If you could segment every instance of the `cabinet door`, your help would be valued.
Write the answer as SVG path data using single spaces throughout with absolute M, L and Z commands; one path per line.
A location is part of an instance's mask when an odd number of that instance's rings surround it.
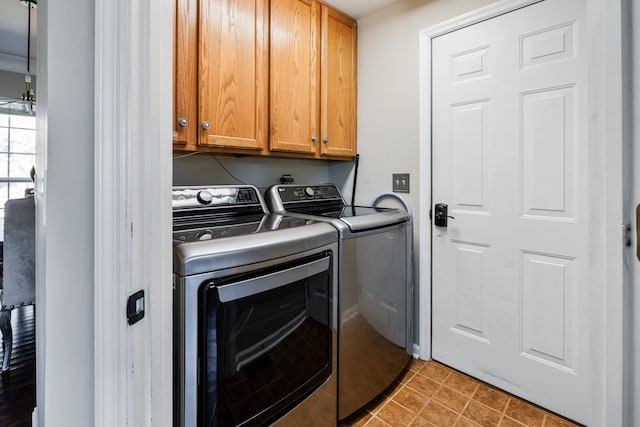
M 268 125 L 268 0 L 201 0 L 199 47 L 199 118 L 198 129 L 200 146 L 260 150 L 266 145 Z
M 321 143 L 320 154 L 327 156 L 354 157 L 356 153 L 356 28 L 356 22 L 351 19 L 324 5 L 322 9 L 321 97 Z
M 319 139 L 318 86 L 319 26 L 320 22 L 317 3 L 312 0 L 280 0 L 271 2 L 270 69 L 270 150 L 275 151 L 316 154 L 318 142 L 313 142 L 312 138 Z
M 174 24 L 174 83 L 173 87 L 174 105 L 174 112 L 173 135 L 174 149 L 181 150 L 195 150 L 197 146 L 197 122 L 198 118 L 197 91 L 197 43 L 198 29 L 197 0 L 176 0 L 176 12 Z

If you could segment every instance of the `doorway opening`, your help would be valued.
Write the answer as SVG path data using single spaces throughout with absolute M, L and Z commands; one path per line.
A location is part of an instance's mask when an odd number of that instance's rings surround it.
M 0 98 L 0 286 L 1 294 L 0 329 L 2 333 L 2 374 L 0 380 L 0 425 L 26 425 L 30 423 L 36 400 L 35 311 L 35 209 L 33 197 L 35 173 L 36 139 L 36 117 L 32 110 L 20 100 Z

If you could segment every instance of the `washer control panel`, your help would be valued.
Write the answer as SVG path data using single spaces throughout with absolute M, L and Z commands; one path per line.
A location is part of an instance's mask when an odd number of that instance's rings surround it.
M 287 186 L 278 186 L 277 190 L 278 198 L 284 203 L 306 201 L 332 201 L 337 200 L 342 201 L 341 195 L 338 189 L 334 185 L 326 184 L 327 185 Z
M 207 207 L 212 208 L 251 205 L 262 206 L 262 199 L 255 187 L 251 186 L 195 186 L 193 187 L 174 187 L 172 193 L 172 203 L 174 210 L 178 209 L 180 210 L 192 208 Z
M 265 194 L 265 201 L 271 212 L 281 213 L 288 211 L 295 211 L 306 208 L 315 209 L 318 205 L 342 207 L 346 205 L 338 188 L 333 184 L 302 185 L 292 184 L 283 184 L 269 187 Z

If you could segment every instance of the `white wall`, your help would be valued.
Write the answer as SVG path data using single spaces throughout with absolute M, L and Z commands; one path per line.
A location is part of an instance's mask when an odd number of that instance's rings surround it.
M 38 93 L 36 181 L 37 231 L 36 313 L 37 390 L 38 424 L 49 427 L 81 427 L 94 425 L 93 257 L 94 249 L 93 199 L 94 83 L 94 2 L 85 0 L 57 0 L 50 8 L 47 0 L 38 3 L 39 22 L 38 71 L 40 78 Z M 72 22 L 73 31 L 68 31 Z
M 401 195 L 411 206 L 414 216 L 414 245 L 417 262 L 419 253 L 419 229 L 421 222 L 428 221 L 428 212 L 420 212 L 419 207 L 419 111 L 419 49 L 418 31 L 495 2 L 493 0 L 402 0 L 358 21 L 358 150 L 360 154 L 360 170 L 358 175 L 356 203 L 368 205 L 379 193 L 392 191 L 392 173 L 410 173 L 410 193 Z M 414 318 L 414 337 L 417 343 L 419 334 L 417 314 L 419 310 L 429 310 L 417 306 L 420 290 L 417 274 L 420 266 L 416 265 L 415 272 L 416 282 Z
M 173 185 L 218 185 L 247 184 L 254 185 L 262 190 L 271 185 L 280 183 L 280 177 L 284 174 L 290 174 L 294 179 L 294 183 L 303 184 L 332 182 L 342 188 L 344 197 L 349 199 L 351 194 L 351 186 L 346 185 L 349 181 L 354 162 L 350 161 L 330 161 L 308 160 L 277 158 L 267 158 L 252 156 L 233 156 L 200 153 L 196 154 L 175 154 L 173 162 Z

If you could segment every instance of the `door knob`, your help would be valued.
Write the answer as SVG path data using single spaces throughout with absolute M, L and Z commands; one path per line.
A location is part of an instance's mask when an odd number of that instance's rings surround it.
M 203 123 L 202 121 L 201 127 L 203 130 L 207 130 L 210 129 L 211 126 L 209 122 L 205 121 Z
M 448 218 L 455 219 L 454 217 L 448 215 L 448 205 L 443 203 L 435 203 L 434 225 L 440 227 L 448 227 Z

